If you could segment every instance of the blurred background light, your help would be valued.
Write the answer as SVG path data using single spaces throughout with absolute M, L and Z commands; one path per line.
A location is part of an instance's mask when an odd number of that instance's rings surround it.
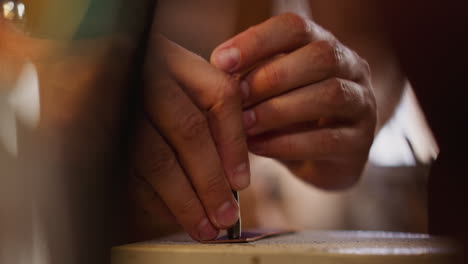
M 20 2 L 20 3 L 17 4 L 17 9 L 19 18 L 22 19 L 24 16 L 25 10 L 25 6 L 24 4 Z
M 377 135 L 375 139 L 369 155 L 369 160 L 373 163 L 380 166 L 394 167 L 401 166 L 416 166 L 418 163 L 429 164 L 436 159 L 439 152 L 439 148 L 431 131 L 419 106 L 410 84 L 406 82 L 403 94 L 392 118 L 386 124 Z
M 8 20 L 13 20 L 15 17 L 14 9 L 15 5 L 13 1 L 9 1 L 4 3 L 3 2 L 2 8 L 3 6 L 3 17 Z
M 16 84 L 9 97 L 9 106 L 13 109 L 19 120 L 20 120 L 26 125 L 30 128 L 34 128 L 38 125 L 40 117 L 40 107 L 39 86 L 39 82 L 36 68 L 32 63 L 28 62 L 23 67 L 21 74 L 20 74 Z
M 39 86 L 38 78 L 36 69 L 34 65 L 30 63 L 26 63 L 23 68 L 14 86 L 6 89 L 0 95 L 0 140 L 7 152 L 14 156 L 18 156 L 18 144 L 16 123 L 18 119 L 25 125 L 32 129 L 38 125 L 40 117 L 40 109 Z

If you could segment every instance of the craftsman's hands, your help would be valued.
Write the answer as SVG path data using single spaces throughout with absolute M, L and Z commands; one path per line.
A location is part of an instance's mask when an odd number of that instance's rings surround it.
M 203 59 L 158 34 L 153 34 L 150 44 L 150 50 L 145 66 L 144 115 L 141 119 L 136 138 L 137 140 L 133 171 L 136 197 L 144 197 L 140 201 L 146 201 L 144 205 L 147 210 L 153 210 L 170 212 L 181 226 L 196 240 L 204 240 L 216 238 L 219 229 L 229 228 L 238 219 L 239 209 L 230 189 L 240 190 L 248 186 L 250 181 L 247 146 L 242 118 L 242 109 L 237 80 L 213 66 Z M 143 191 L 146 183 L 154 192 Z
M 247 149 L 259 155 L 275 158 L 287 165 L 296 175 L 313 184 L 328 189 L 346 187 L 357 180 L 365 163 L 374 134 L 376 119 L 376 108 L 367 63 L 315 23 L 292 14 L 283 14 L 253 27 L 222 44 L 213 52 L 210 64 L 198 56 L 157 34 L 153 34 L 145 67 L 144 114 L 138 131 L 133 173 L 134 192 L 147 211 L 168 212 L 196 241 L 217 237 L 218 231 L 234 224 L 238 217 L 238 208 L 230 189 L 243 189 L 249 185 L 250 179 Z M 239 82 L 232 77 L 250 71 Z
M 251 28 L 215 48 L 210 61 L 219 68 L 230 73 L 239 73 L 255 67 L 243 80 L 240 85 L 243 97 L 244 121 L 247 130 L 249 150 L 256 154 L 279 159 L 297 175 L 307 181 L 323 188 L 332 189 L 349 186 L 357 180 L 367 159 L 369 149 L 373 139 L 376 120 L 376 106 L 370 79 L 370 72 L 367 63 L 354 52 L 342 44 L 331 34 L 313 22 L 293 14 L 283 14 Z

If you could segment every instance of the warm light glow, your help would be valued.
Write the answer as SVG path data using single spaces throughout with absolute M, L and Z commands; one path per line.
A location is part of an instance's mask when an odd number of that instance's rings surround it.
M 26 63 L 23 67 L 21 74 L 19 76 L 14 88 L 9 95 L 8 102 L 11 108 L 14 109 L 17 119 L 27 126 L 32 129 L 36 128 L 39 122 L 40 116 L 40 108 L 39 85 L 38 75 L 35 66 L 31 63 Z
M 9 1 L 3 4 L 3 14 L 4 18 L 9 20 L 13 20 L 15 16 L 15 13 L 13 12 L 15 5 L 13 1 Z
M 0 93 L 0 147 L 3 147 L 8 153 L 14 157 L 18 156 L 17 122 L 21 122 L 24 125 L 32 129 L 36 128 L 40 119 L 40 108 L 39 85 L 37 72 L 35 66 L 31 63 L 26 63 L 14 86 L 8 92 Z
M 396 166 L 415 166 L 418 161 L 425 164 L 429 164 L 436 159 L 439 152 L 439 149 L 434 137 L 417 102 L 416 98 L 409 82 L 407 82 L 400 102 L 397 107 L 393 116 L 380 131 L 376 137 L 370 151 L 369 160 L 376 165 L 389 167 Z M 408 143 L 411 142 L 411 148 Z

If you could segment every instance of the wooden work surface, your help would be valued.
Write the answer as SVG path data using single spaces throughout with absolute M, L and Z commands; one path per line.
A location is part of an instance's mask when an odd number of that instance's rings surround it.
M 421 234 L 365 231 L 303 231 L 269 238 L 250 243 L 222 244 L 202 244 L 192 241 L 187 235 L 181 234 L 156 240 L 120 246 L 112 248 L 112 264 L 164 264 L 168 263 L 175 264 L 187 263 L 204 264 L 218 263 L 229 264 L 241 264 L 310 263 L 318 264 L 325 263 L 412 263 L 453 263 L 454 253 L 456 249 L 455 244 L 448 239 Z

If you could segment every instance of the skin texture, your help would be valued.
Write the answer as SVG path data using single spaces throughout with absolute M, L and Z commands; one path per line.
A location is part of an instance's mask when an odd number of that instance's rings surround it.
M 368 151 L 373 138 L 376 121 L 376 107 L 367 63 L 354 52 L 339 42 L 335 37 L 315 23 L 293 14 L 287 13 L 270 19 L 245 31 L 217 47 L 211 57 L 211 62 L 218 67 L 230 73 L 241 72 L 255 65 L 254 69 L 247 74 L 240 83 L 243 98 L 244 114 L 244 123 L 248 137 L 249 150 L 259 155 L 278 159 L 287 165 L 296 175 L 310 183 L 325 189 L 337 189 L 347 187 L 356 182 L 367 159 Z M 225 54 L 235 54 L 234 58 Z
M 239 209 L 230 189 L 240 190 L 248 186 L 250 177 L 246 142 L 243 124 L 240 96 L 237 91 L 238 83 L 234 78 L 210 65 L 207 61 L 154 32 L 151 43 L 154 48 L 150 51 L 147 65 L 146 84 L 144 95 L 144 113 L 138 138 L 135 165 L 136 176 L 150 184 L 154 190 L 182 226 L 194 239 L 205 240 L 214 238 L 218 233 L 218 229 L 227 228 L 237 221 Z
M 329 0 L 309 0 L 309 5 L 312 12 L 313 20 L 329 31 L 344 44 L 356 52 L 368 62 L 372 71 L 372 82 L 377 104 L 377 131 L 391 118 L 396 107 L 400 101 L 406 79 L 405 75 L 400 68 L 400 63 L 394 51 L 382 14 L 380 2 L 369 0 L 355 0 L 351 1 Z
M 143 206 L 147 211 L 172 217 L 196 240 L 212 240 L 220 229 L 227 228 L 237 220 L 238 208 L 229 189 L 244 189 L 249 183 L 247 148 L 255 154 L 275 158 L 283 162 L 299 177 L 322 188 L 333 189 L 348 187 L 357 180 L 363 168 L 374 133 L 376 121 L 375 102 L 367 63 L 317 24 L 293 14 L 285 14 L 270 19 L 243 32 L 217 47 L 212 54 L 210 64 L 198 56 L 163 37 L 153 30 L 145 73 L 144 108 L 137 136 L 133 174 L 136 183 L 135 197 L 142 197 L 143 189 L 155 191 L 145 191 L 146 198 Z

